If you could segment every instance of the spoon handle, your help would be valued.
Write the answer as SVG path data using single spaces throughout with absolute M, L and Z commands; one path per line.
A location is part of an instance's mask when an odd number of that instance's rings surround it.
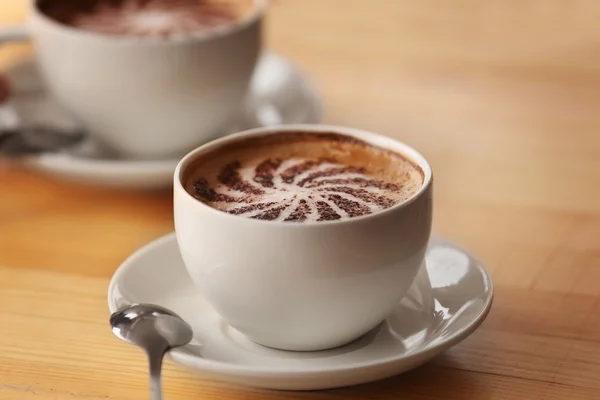
M 161 374 L 164 352 L 152 352 L 148 354 L 149 364 L 150 386 L 150 400 L 162 400 L 163 398 L 162 393 Z

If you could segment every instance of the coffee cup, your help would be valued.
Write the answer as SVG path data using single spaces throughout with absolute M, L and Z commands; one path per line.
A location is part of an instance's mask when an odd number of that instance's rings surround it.
M 300 351 L 316 351 L 346 344 L 373 329 L 394 309 L 410 287 L 423 261 L 431 230 L 432 210 L 432 171 L 426 159 L 414 149 L 394 139 L 362 130 L 326 125 L 285 125 L 244 131 L 210 142 L 189 153 L 179 163 L 174 174 L 174 218 L 176 235 L 182 258 L 193 281 L 227 323 L 252 341 L 273 348 Z M 268 153 L 281 156 L 316 151 L 315 159 L 331 154 L 352 164 L 352 157 L 361 158 L 364 165 L 376 165 L 380 176 L 394 176 L 398 179 L 414 179 L 407 173 L 393 175 L 407 163 L 420 174 L 418 185 L 411 188 L 408 181 L 390 184 L 360 175 L 364 169 L 353 167 L 340 167 L 330 161 L 306 161 L 285 167 L 286 160 L 267 158 L 258 166 L 241 170 L 237 154 L 256 159 L 252 153 L 261 154 L 263 143 L 275 143 Z M 195 172 L 214 162 L 229 162 L 221 172 L 215 170 L 216 179 L 226 184 L 222 187 L 207 185 L 205 179 L 195 178 Z M 273 215 L 281 210 L 273 199 L 283 199 L 296 189 L 292 207 L 274 219 Z M 288 151 L 285 147 L 292 136 L 316 141 Z M 389 188 L 406 188 L 404 198 L 398 191 L 395 203 L 386 203 Z M 311 214 L 309 197 L 323 197 Z M 396 156 L 403 158 L 385 165 L 383 158 Z M 258 193 L 269 201 L 254 200 Z M 304 217 L 297 213 L 305 205 Z M 251 217 L 243 217 L 250 207 Z M 280 183 L 282 192 L 276 193 Z
M 0 30 L 0 42 L 33 39 L 42 75 L 55 98 L 88 130 L 92 139 L 123 157 L 136 158 L 157 158 L 180 157 L 192 148 L 224 134 L 224 129 L 240 113 L 261 48 L 261 26 L 267 0 L 248 0 L 252 6 L 245 15 L 202 31 L 171 35 L 151 35 L 109 34 L 75 27 L 51 17 L 45 10 L 52 5 L 92 4 L 62 0 L 38 0 L 32 2 L 27 27 Z

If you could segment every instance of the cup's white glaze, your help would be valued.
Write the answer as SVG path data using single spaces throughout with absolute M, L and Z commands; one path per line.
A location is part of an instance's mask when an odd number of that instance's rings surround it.
M 261 47 L 261 25 L 267 0 L 255 0 L 256 6 L 252 14 L 236 22 L 193 35 L 169 38 L 133 37 L 104 35 L 73 28 L 60 24 L 41 13 L 34 4 L 29 14 L 29 29 L 32 34 L 43 74 L 51 91 L 64 107 L 82 122 L 96 139 L 124 156 L 136 158 L 162 158 L 181 155 L 193 148 L 214 138 L 225 125 L 239 114 Z
M 319 350 L 343 345 L 366 333 L 386 317 L 406 293 L 413 281 L 423 260 L 431 232 L 432 210 L 432 172 L 425 158 L 413 149 L 390 138 L 355 129 L 322 125 L 287 125 L 246 131 L 211 142 L 191 152 L 180 161 L 174 175 L 174 212 L 176 236 L 185 265 L 192 279 L 226 321 L 253 341 L 271 347 L 289 350 Z M 375 214 L 338 221 L 303 223 L 261 221 L 228 214 L 209 207 L 187 193 L 181 181 L 182 175 L 191 162 L 209 151 L 242 138 L 297 130 L 315 132 L 335 132 L 356 137 L 369 143 L 401 153 L 420 166 L 424 173 L 424 184 L 415 196 L 405 202 Z

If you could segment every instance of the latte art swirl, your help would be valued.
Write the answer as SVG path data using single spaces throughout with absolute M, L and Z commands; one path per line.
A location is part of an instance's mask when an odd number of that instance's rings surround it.
M 294 222 L 339 220 L 366 215 L 388 208 L 403 200 L 401 193 L 413 193 L 413 189 L 371 178 L 367 175 L 365 169 L 343 165 L 327 159 L 309 159 L 295 158 L 283 160 L 276 158 L 268 158 L 256 165 L 243 165 L 238 161 L 234 161 L 224 166 L 218 175 L 217 184 L 211 187 L 207 180 L 200 178 L 194 182 L 195 196 L 212 207 L 228 213 L 254 219 L 276 221 Z M 407 179 L 405 185 L 411 183 L 412 179 Z
M 246 138 L 216 147 L 201 154 L 186 167 L 181 178 L 186 191 L 196 199 L 213 208 L 232 215 L 257 220 L 302 223 L 344 220 L 380 212 L 404 201 L 416 194 L 423 184 L 423 171 L 408 159 L 394 151 L 378 147 L 353 137 L 331 132 L 319 132 L 287 131 Z

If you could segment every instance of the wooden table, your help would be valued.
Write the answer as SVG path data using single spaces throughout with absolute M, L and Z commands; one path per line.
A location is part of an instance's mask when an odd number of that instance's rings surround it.
M 421 150 L 430 160 L 436 173 L 435 230 L 471 250 L 488 265 L 497 285 L 496 299 L 490 317 L 476 334 L 429 365 L 383 382 L 326 392 L 290 393 L 237 388 L 207 380 L 171 364 L 167 365 L 165 389 L 168 399 L 509 399 L 600 399 L 600 22 L 600 3 L 594 1 L 502 0 L 392 0 L 278 0 L 272 5 L 267 28 L 268 45 L 294 60 L 313 76 L 326 102 L 326 122 L 375 130 L 401 139 Z M 0 169 L 0 399 L 147 399 L 145 361 L 137 349 L 117 341 L 108 330 L 106 296 L 107 283 L 118 264 L 132 251 L 149 240 L 172 230 L 171 195 L 101 189 L 64 183 L 4 163 Z M 24 0 L 1 1 L 0 24 L 21 21 L 25 14 Z M 0 50 L 0 65 L 4 66 L 29 52 L 25 45 Z

